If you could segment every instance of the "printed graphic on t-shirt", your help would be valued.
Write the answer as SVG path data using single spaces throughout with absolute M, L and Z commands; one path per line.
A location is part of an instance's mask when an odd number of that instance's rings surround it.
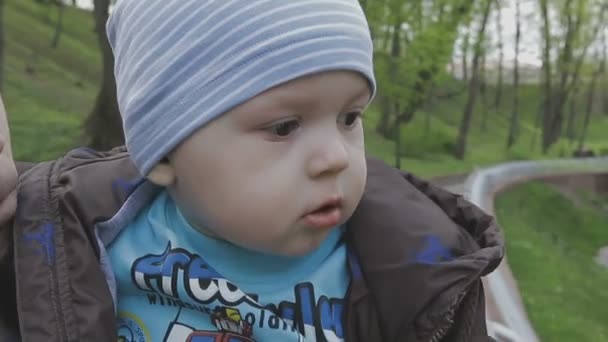
M 212 331 L 208 330 L 198 330 L 194 327 L 189 326 L 178 322 L 172 322 L 169 326 L 164 341 L 213 342 L 218 342 L 222 341 L 231 342 L 243 342 L 256 341 L 252 338 L 253 332 L 252 326 L 244 320 L 238 309 L 224 307 L 216 309 L 211 316 L 211 321 L 216 329 Z
M 343 299 L 315 295 L 315 286 L 309 282 L 296 284 L 291 293 L 282 297 L 278 303 L 268 302 L 257 293 L 245 293 L 237 286 L 220 275 L 200 256 L 182 248 L 171 248 L 170 242 L 161 255 L 148 254 L 134 260 L 130 267 L 132 283 L 136 286 L 135 295 L 121 297 L 118 327 L 121 341 L 150 341 L 151 330 L 158 332 L 152 335 L 154 340 L 200 342 L 289 341 L 343 341 L 344 335 L 342 319 L 343 315 Z M 137 313 L 132 312 L 132 308 L 137 308 Z

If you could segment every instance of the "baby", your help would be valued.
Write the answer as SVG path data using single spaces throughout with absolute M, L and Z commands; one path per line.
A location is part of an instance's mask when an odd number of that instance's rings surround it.
M 493 271 L 502 258 L 502 241 L 492 219 L 463 199 L 365 156 L 362 115 L 376 91 L 372 60 L 373 48 L 365 16 L 357 0 L 118 0 L 108 22 L 108 36 L 114 52 L 118 99 L 125 130 L 126 148 L 101 153 L 80 148 L 59 160 L 32 166 L 20 172 L 18 208 L 12 228 L 13 240 L 0 240 L 0 249 L 12 249 L 0 262 L 16 285 L 16 305 L 1 306 L 2 318 L 18 312 L 19 322 L 0 320 L 0 336 L 17 336 L 32 341 L 215 341 L 488 341 L 481 276 Z

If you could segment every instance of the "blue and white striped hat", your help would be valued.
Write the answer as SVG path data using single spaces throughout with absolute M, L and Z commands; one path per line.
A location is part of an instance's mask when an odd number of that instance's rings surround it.
M 371 91 L 376 93 L 372 59 L 373 49 L 368 25 L 364 14 L 357 0 L 118 0 L 107 23 L 107 32 L 115 57 L 115 72 L 119 106 L 122 116 L 127 147 L 135 164 L 144 175 L 181 142 L 204 125 L 228 110 L 277 85 L 305 75 L 332 70 L 350 70 L 362 73 L 369 80 Z

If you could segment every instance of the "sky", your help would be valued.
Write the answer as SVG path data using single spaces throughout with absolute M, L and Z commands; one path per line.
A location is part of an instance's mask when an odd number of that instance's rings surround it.
M 521 27 L 520 55 L 519 60 L 520 64 L 532 67 L 539 67 L 542 65 L 541 54 L 541 21 L 540 12 L 536 1 L 522 0 L 520 7 L 522 16 Z M 502 0 L 503 7 L 498 18 L 497 11 L 494 11 L 489 19 L 487 29 L 491 46 L 489 50 L 488 61 L 497 61 L 499 57 L 499 51 L 497 47 L 499 39 L 497 24 L 499 19 L 502 26 L 504 59 L 504 63 L 513 63 L 515 56 L 516 13 L 516 0 Z M 454 55 L 459 55 L 456 51 Z

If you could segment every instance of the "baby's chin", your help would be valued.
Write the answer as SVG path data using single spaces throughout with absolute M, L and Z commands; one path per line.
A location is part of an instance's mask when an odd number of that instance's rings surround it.
M 352 215 L 350 212 L 342 218 L 339 223 L 331 228 L 318 230 L 316 229 L 308 230 L 308 233 L 303 233 L 298 237 L 293 239 L 286 244 L 282 244 L 280 247 L 266 253 L 268 253 L 288 257 L 300 257 L 308 255 L 318 249 L 328 237 L 331 232 L 333 232 L 337 229 L 342 229 Z
M 308 236 L 305 238 L 295 239 L 286 243 L 284 242 L 280 244 L 272 245 L 253 245 L 241 242 L 229 242 L 237 246 L 257 252 L 281 257 L 296 258 L 305 256 L 313 252 L 320 247 L 330 231 L 317 237 Z
M 291 243 L 282 247 L 282 248 L 270 253 L 286 257 L 292 257 L 296 258 L 305 256 L 315 251 L 322 245 L 324 241 L 332 230 L 337 228 L 332 228 L 314 235 L 292 241 Z

